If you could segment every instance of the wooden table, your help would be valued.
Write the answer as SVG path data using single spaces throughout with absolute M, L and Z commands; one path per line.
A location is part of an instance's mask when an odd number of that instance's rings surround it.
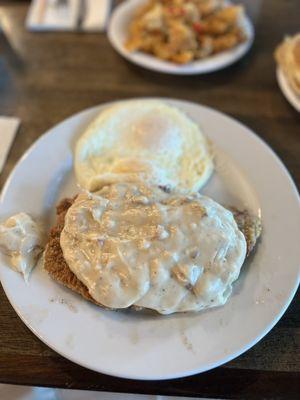
M 209 75 L 192 77 L 176 77 L 153 73 L 132 65 L 120 58 L 110 46 L 104 34 L 85 34 L 63 33 L 36 34 L 27 32 L 24 27 L 28 3 L 20 1 L 0 1 L 0 15 L 5 35 L 0 33 L 0 115 L 18 116 L 22 123 L 3 172 L 0 176 L 0 188 L 18 159 L 31 144 L 50 127 L 72 114 L 91 106 L 117 99 L 147 96 L 161 96 L 185 99 L 213 107 L 233 116 L 250 127 L 269 144 L 284 162 L 298 185 L 300 181 L 300 141 L 299 116 L 287 102 L 281 93 L 276 82 L 273 49 L 286 33 L 295 33 L 299 27 L 299 0 L 279 1 L 266 0 L 263 4 L 257 27 L 255 44 L 249 54 L 237 64 L 223 71 Z M 167 381 L 153 382 L 125 380 L 99 374 L 76 365 L 57 354 L 37 339 L 19 319 L 0 288 L 0 382 L 108 391 L 165 394 L 227 398 L 251 398 L 294 399 L 300 391 L 299 332 L 300 317 L 299 298 L 295 299 L 279 323 L 259 344 L 233 361 L 215 370 L 188 378 Z

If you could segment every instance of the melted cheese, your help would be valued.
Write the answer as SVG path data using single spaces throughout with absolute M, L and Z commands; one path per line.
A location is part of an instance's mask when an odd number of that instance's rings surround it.
M 230 295 L 232 283 L 237 279 L 246 254 L 246 244 L 244 236 L 239 230 L 231 213 L 214 201 L 197 193 L 187 196 L 180 194 L 168 194 L 157 188 L 123 183 L 104 187 L 101 191 L 93 194 L 87 193 L 80 194 L 67 213 L 60 241 L 64 256 L 70 268 L 87 287 L 92 297 L 99 303 L 111 308 L 125 308 L 133 305 L 153 309 L 163 314 L 184 311 L 198 310 L 224 304 Z

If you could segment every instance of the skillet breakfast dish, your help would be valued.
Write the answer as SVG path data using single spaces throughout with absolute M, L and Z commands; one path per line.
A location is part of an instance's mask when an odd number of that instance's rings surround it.
M 129 31 L 125 46 L 130 52 L 139 51 L 153 55 L 160 59 L 180 64 L 185 64 L 195 60 L 204 59 L 210 56 L 233 48 L 247 40 L 247 35 L 243 26 L 243 20 L 245 16 L 243 6 L 228 4 L 222 0 L 149 0 L 138 9 L 129 26 Z
M 117 310 L 131 308 L 135 310 L 149 309 L 159 314 L 171 314 L 177 312 L 199 311 L 226 304 L 246 258 L 255 247 L 261 232 L 261 220 L 246 210 L 239 210 L 219 203 L 199 193 L 214 172 L 214 165 L 212 145 L 203 134 L 199 126 L 180 110 L 159 100 L 137 100 L 118 104 L 107 108 L 87 127 L 77 142 L 74 154 L 74 172 L 81 189 L 75 197 L 63 199 L 57 206 L 57 220 L 50 232 L 44 252 L 44 267 L 51 278 L 102 308 Z M 13 224 L 2 224 L 0 231 L 0 244 L 10 234 L 18 238 L 18 231 L 24 233 L 21 221 Z M 18 251 L 16 240 L 12 254 L 16 255 Z M 34 247 L 31 242 L 31 249 L 40 249 L 40 242 Z

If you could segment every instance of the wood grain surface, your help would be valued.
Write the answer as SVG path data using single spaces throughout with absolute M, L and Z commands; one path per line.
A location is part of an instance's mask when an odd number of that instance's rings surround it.
M 299 187 L 300 181 L 300 132 L 299 115 L 287 102 L 278 88 L 272 51 L 286 33 L 295 33 L 300 27 L 300 0 L 264 0 L 256 26 L 256 40 L 250 53 L 234 66 L 210 75 L 189 77 L 169 76 L 151 72 L 132 65 L 122 59 L 110 46 L 105 34 L 52 33 L 36 34 L 27 32 L 24 26 L 28 3 L 24 1 L 0 1 L 0 19 L 2 26 L 0 33 L 0 115 L 18 116 L 21 120 L 21 126 L 0 179 L 0 190 L 14 165 L 27 148 L 45 131 L 65 118 L 83 109 L 111 100 L 149 96 L 159 96 L 183 99 L 210 106 L 231 115 L 246 124 L 268 143 L 283 161 Z M 155 382 L 125 380 L 95 373 L 74 364 L 55 353 L 34 336 L 21 321 L 13 310 L 2 289 L 0 289 L 0 382 L 121 392 L 166 394 L 226 398 L 296 399 L 300 392 L 300 364 L 299 355 L 300 311 L 298 295 L 276 327 L 252 349 L 228 364 L 209 372 L 182 379 Z

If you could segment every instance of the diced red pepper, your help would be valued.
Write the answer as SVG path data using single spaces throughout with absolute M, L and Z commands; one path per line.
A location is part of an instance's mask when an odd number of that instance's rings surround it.
M 201 34 L 203 31 L 203 26 L 200 22 L 196 22 L 193 24 L 193 28 L 197 33 Z
M 177 17 L 178 16 L 183 16 L 185 15 L 185 11 L 184 8 L 180 7 L 172 6 L 168 8 L 168 12 L 173 16 Z

